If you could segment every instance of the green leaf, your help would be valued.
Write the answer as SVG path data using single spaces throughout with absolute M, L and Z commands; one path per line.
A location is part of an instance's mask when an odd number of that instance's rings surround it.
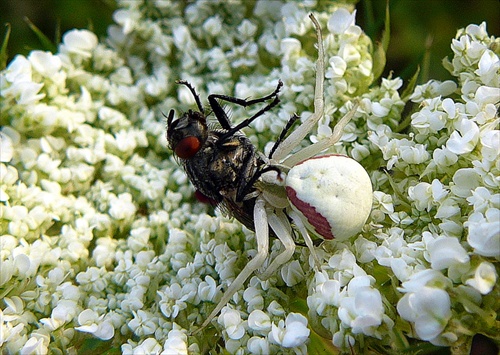
M 7 46 L 10 36 L 11 31 L 11 27 L 9 23 L 7 23 L 6 26 L 6 33 L 0 49 L 0 70 L 3 70 L 6 66 L 8 57 L 7 50 Z
M 406 87 L 403 91 L 401 97 L 401 98 L 404 102 L 408 101 L 409 98 L 413 92 L 417 83 L 418 77 L 420 73 L 420 67 L 416 67 L 418 68 L 409 81 Z
M 116 355 L 121 353 L 119 348 L 113 346 L 113 344 L 111 340 L 105 341 L 94 338 L 87 338 L 82 342 L 81 346 L 77 350 L 77 354 L 89 354 L 93 353 L 95 354 Z
M 376 47 L 373 54 L 373 72 L 375 80 L 379 78 L 382 74 L 384 70 L 386 63 L 386 53 L 389 45 L 390 39 L 390 18 L 389 3 L 387 0 L 386 5 L 386 9 L 384 29 L 382 33 L 382 37 L 380 41 L 376 43 Z
M 35 25 L 26 17 L 24 19 L 27 24 L 37 37 L 41 44 L 43 49 L 49 51 L 53 53 L 55 53 L 57 49 L 57 46 Z
M 331 338 L 326 338 L 322 337 L 315 332 L 311 331 L 308 347 L 308 354 L 311 355 L 330 355 L 328 354 L 335 355 L 340 354 L 339 349 L 334 346 Z
M 381 39 L 382 46 L 385 52 L 386 52 L 389 46 L 390 38 L 390 18 L 389 1 L 387 1 L 386 4 L 385 23 L 385 27 L 382 36 L 382 41 Z
M 377 42 L 375 50 L 373 54 L 373 68 L 374 80 L 377 80 L 382 74 L 384 70 L 386 63 L 386 53 L 381 42 Z
M 431 50 L 433 42 L 433 37 L 432 35 L 428 35 L 426 39 L 425 46 L 425 51 L 424 56 L 422 62 L 422 80 L 423 82 L 427 82 L 429 80 L 429 76 L 431 59 Z

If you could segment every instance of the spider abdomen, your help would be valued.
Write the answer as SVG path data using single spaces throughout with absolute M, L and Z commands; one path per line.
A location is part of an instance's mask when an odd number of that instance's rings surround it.
M 373 191 L 370 179 L 364 168 L 355 160 L 343 155 L 335 155 L 331 154 L 312 158 L 295 165 L 288 173 L 285 184 L 288 198 L 293 209 L 304 217 L 304 218 L 316 233 L 325 239 L 345 240 L 360 232 L 371 211 Z

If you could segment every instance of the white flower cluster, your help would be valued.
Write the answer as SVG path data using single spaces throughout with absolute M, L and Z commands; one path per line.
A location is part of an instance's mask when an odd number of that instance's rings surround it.
M 67 32 L 56 54 L 34 50 L 28 57 L 18 56 L 0 74 L 1 125 L 0 138 L 0 350 L 7 353 L 60 353 L 99 339 L 106 348 L 120 346 L 125 354 L 161 353 L 166 354 L 204 353 L 221 346 L 231 354 L 307 353 L 312 338 L 327 347 L 403 350 L 405 335 L 440 345 L 454 345 L 476 333 L 498 336 L 494 314 L 499 311 L 497 279 L 500 254 L 499 105 L 500 40 L 488 36 L 484 23 L 460 30 L 452 44 L 454 56 L 445 65 L 458 82 L 431 82 L 415 87 L 411 96 L 401 96 L 402 79 L 386 78 L 374 86 L 370 40 L 355 23 L 355 13 L 334 4 L 317 5 L 315 1 L 282 3 L 275 1 L 200 1 L 191 3 L 159 1 L 121 1 L 104 43 L 86 29 Z M 246 133 L 261 150 L 267 149 L 294 111 L 306 119 L 312 110 L 316 55 L 314 32 L 308 14 L 312 11 L 323 25 L 326 56 L 325 115 L 309 139 L 313 142 L 331 133 L 335 121 L 346 112 L 346 102 L 360 96 L 360 109 L 333 151 L 349 154 L 366 166 L 374 185 L 374 209 L 362 234 L 354 241 L 325 243 L 319 253 L 325 259 L 320 271 L 313 273 L 306 248 L 298 248 L 292 260 L 267 282 L 252 276 L 245 289 L 236 294 L 214 322 L 219 339 L 211 327 L 193 336 L 192 331 L 204 321 L 223 292 L 257 250 L 252 232 L 194 199 L 192 187 L 166 147 L 162 114 L 175 107 L 177 114 L 195 103 L 189 91 L 174 84 L 177 79 L 190 80 L 204 100 L 209 92 L 257 98 L 273 91 L 279 78 L 284 82 L 280 105 L 270 114 L 258 119 Z M 405 105 L 415 105 L 409 126 L 401 125 Z M 233 108 L 234 120 L 251 115 L 252 109 Z M 272 242 L 271 258 L 280 252 L 280 241 Z
M 398 118 L 403 102 L 397 91 L 402 83 L 400 79 L 382 80 L 382 85 L 361 96 L 364 121 L 358 121 L 351 156 L 386 169 L 371 172 L 376 189 L 370 227 L 352 244 L 345 245 L 346 249 L 337 251 L 312 284 L 312 293 L 308 300 L 309 307 L 320 317 L 322 325 L 333 333 L 333 344 L 346 348 L 355 344 L 355 335 L 360 333 L 384 340 L 399 329 L 393 329 L 395 314 L 412 324 L 408 335 L 442 346 L 452 345 L 465 335 L 463 328 L 478 332 L 495 328 L 493 315 L 486 316 L 481 307 L 489 303 L 498 311 L 498 290 L 493 291 L 498 278 L 497 263 L 500 258 L 500 138 L 498 108 L 500 101 L 499 77 L 500 71 L 499 40 L 488 37 L 484 23 L 461 30 L 452 44 L 454 58 L 446 64 L 459 83 L 431 81 L 415 88 L 410 100 L 420 106 L 412 112 L 410 127 L 402 127 L 393 118 Z M 373 278 L 365 283 L 366 289 L 351 296 L 353 286 L 369 269 Z M 349 254 L 348 264 L 332 262 L 341 253 L 343 259 Z M 368 144 L 358 145 L 363 134 L 368 131 Z M 378 164 L 374 162 L 373 154 L 381 154 Z M 369 304 L 368 312 L 363 308 Z M 468 318 L 466 314 L 478 316 Z

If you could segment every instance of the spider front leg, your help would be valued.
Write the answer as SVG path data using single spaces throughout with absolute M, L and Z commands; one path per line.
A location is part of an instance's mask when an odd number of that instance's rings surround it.
M 217 305 L 203 323 L 200 328 L 196 330 L 193 334 L 197 333 L 204 329 L 229 301 L 238 290 L 241 289 L 248 277 L 262 266 L 268 256 L 269 240 L 269 235 L 267 215 L 265 208 L 265 202 L 260 196 L 256 200 L 254 210 L 255 234 L 257 245 L 257 253 L 246 265 L 223 294 Z
M 325 71 L 324 68 L 324 49 L 322 41 L 322 32 L 319 24 L 313 14 L 310 14 L 310 18 L 315 26 L 318 43 L 318 58 L 316 64 L 316 77 L 314 103 L 314 113 L 288 136 L 274 151 L 274 160 L 279 161 L 288 155 L 294 148 L 298 146 L 301 142 L 317 123 L 323 115 L 324 111 L 324 98 L 323 91 Z
M 258 275 L 261 280 L 265 280 L 274 275 L 278 268 L 290 260 L 295 250 L 295 243 L 292 237 L 290 224 L 286 216 L 282 210 L 277 210 L 273 213 L 268 213 L 268 222 L 278 238 L 284 246 L 284 251 L 277 255 L 268 267 L 263 272 Z
M 322 33 L 321 28 L 315 17 L 311 13 L 310 17 L 315 27 L 318 40 L 318 58 L 316 64 L 316 77 L 314 101 L 314 113 L 290 134 L 287 138 L 282 141 L 278 140 L 272 150 L 272 158 L 276 161 L 281 161 L 283 165 L 290 167 L 319 153 L 323 150 L 334 144 L 340 139 L 344 128 L 354 115 L 357 109 L 357 105 L 337 123 L 331 136 L 305 148 L 296 153 L 291 155 L 285 159 L 285 158 L 307 135 L 322 117 L 324 112 L 324 96 L 323 92 L 325 71 L 324 68 L 324 49 L 322 41 Z
M 286 158 L 282 163 L 283 165 L 290 166 L 294 166 L 300 162 L 308 159 L 314 156 L 322 151 L 338 142 L 342 136 L 344 128 L 347 124 L 353 117 L 359 107 L 359 103 L 355 102 L 353 107 L 335 126 L 332 134 L 329 136 L 311 145 L 306 147 L 295 153 Z

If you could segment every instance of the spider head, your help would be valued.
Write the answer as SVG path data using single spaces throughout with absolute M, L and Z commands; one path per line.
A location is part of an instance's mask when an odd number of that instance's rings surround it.
M 180 159 L 190 159 L 200 150 L 207 138 L 208 134 L 208 130 L 205 115 L 201 112 L 189 110 L 183 114 L 180 118 L 174 121 L 174 111 L 171 110 L 167 118 L 167 131 L 166 136 L 169 146 Z

